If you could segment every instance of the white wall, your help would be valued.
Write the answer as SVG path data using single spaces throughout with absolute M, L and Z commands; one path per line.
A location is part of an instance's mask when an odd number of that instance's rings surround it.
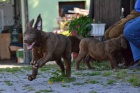
M 59 9 L 58 2 L 67 1 L 86 1 L 86 5 L 85 3 L 86 9 L 89 9 L 90 0 L 28 0 L 28 8 L 29 12 L 28 10 L 29 14 L 28 12 L 29 16 L 29 20 L 33 19 L 34 17 L 35 21 L 37 17 L 40 13 L 41 14 L 43 21 L 43 30 L 46 31 L 50 32 L 53 31 L 54 28 L 57 27 L 58 27 L 57 21 L 56 19 L 59 15 Z

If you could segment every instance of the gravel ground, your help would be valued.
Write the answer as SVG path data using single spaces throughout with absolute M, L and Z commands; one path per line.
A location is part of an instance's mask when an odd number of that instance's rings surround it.
M 72 77 L 76 79 L 75 80 L 74 82 L 53 82 L 52 84 L 48 84 L 49 78 L 52 77 L 52 72 L 56 71 L 57 67 L 53 67 L 55 68 L 51 68 L 46 71 L 39 71 L 39 74 L 36 79 L 32 81 L 28 81 L 27 77 L 26 75 L 32 72 L 30 71 L 32 70 L 27 70 L 23 68 L 20 69 L 20 71 L 12 72 L 5 70 L 7 71 L 1 71 L 0 78 L 0 93 L 140 93 L 140 87 L 136 86 L 135 87 L 131 84 L 122 79 L 116 79 L 114 73 L 116 73 L 115 71 L 111 70 L 98 71 L 88 70 L 75 71 L 73 68 L 72 73 Z M 94 72 L 99 72 L 103 73 L 99 75 L 88 75 L 91 74 Z M 133 75 L 133 72 L 127 69 L 124 71 L 131 75 Z M 109 72 L 113 74 L 106 76 L 102 74 L 105 73 L 106 73 Z M 108 82 L 112 80 L 114 80 L 113 83 L 108 84 L 110 83 Z M 136 72 L 134 72 L 140 75 L 140 71 Z

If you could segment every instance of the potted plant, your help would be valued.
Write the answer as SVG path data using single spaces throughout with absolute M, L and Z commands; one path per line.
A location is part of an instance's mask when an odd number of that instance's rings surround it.
M 87 37 L 89 32 L 91 31 L 91 26 L 92 28 L 91 23 L 93 23 L 93 21 L 90 17 L 89 19 L 89 16 L 80 15 L 78 18 L 75 18 L 71 20 L 68 24 L 68 28 L 70 32 L 75 31 L 76 31 L 77 34 L 83 37 Z

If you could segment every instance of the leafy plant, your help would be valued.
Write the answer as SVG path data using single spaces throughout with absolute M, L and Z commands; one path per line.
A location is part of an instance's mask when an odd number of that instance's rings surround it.
M 110 78 L 107 82 L 107 84 L 113 84 L 117 81 L 111 79 Z
M 58 70 L 52 73 L 53 76 L 51 77 L 50 78 L 48 82 L 48 84 L 53 84 L 53 82 L 60 82 L 64 83 L 67 82 L 71 82 L 75 81 L 75 78 L 70 78 L 66 77 L 62 72 L 62 75 L 58 74 L 61 72 Z
M 86 16 L 80 15 L 79 18 L 74 18 L 73 20 L 68 23 L 68 28 L 70 32 L 75 31 L 77 31 L 77 34 L 83 36 L 83 37 L 87 37 L 88 35 L 88 33 L 91 29 L 91 23 L 93 23 L 93 21 L 90 17 L 89 19 L 89 16 Z
M 140 80 L 138 75 L 135 75 L 131 77 L 128 79 L 128 82 L 132 84 L 134 86 L 140 86 Z

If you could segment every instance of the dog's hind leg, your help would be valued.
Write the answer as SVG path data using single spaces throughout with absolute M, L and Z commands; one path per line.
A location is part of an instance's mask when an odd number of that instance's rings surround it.
M 85 58 L 86 54 L 86 52 L 82 52 L 80 51 L 77 58 L 76 59 L 76 70 L 80 70 L 79 65 L 80 61 L 84 58 Z
M 61 60 L 61 58 L 57 60 L 56 59 L 56 63 L 60 68 L 62 72 L 62 75 L 65 75 L 65 70 L 64 65 Z
M 113 54 L 109 57 L 110 59 L 111 68 L 113 69 L 116 68 L 114 69 L 119 69 L 117 62 L 117 61 L 113 55 Z
M 70 48 L 66 49 L 63 55 L 63 58 L 66 72 L 66 76 L 69 77 L 71 76 L 71 51 L 68 49 Z
M 89 70 L 91 69 L 95 69 L 96 68 L 92 67 L 91 68 L 90 61 L 92 58 L 88 55 L 87 55 L 84 61 L 85 61 L 86 64 Z

